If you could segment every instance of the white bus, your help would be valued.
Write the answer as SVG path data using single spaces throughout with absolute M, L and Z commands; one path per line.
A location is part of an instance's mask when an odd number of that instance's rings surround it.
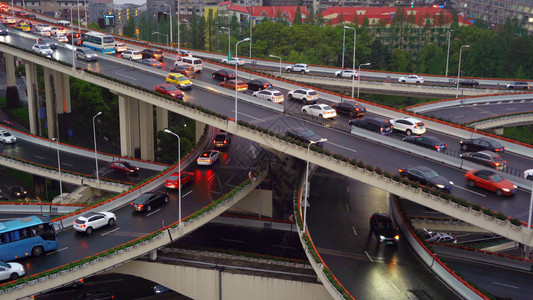
M 115 53 L 115 41 L 113 36 L 105 33 L 91 31 L 84 34 L 83 37 L 83 46 L 91 49 L 95 51 L 110 54 Z

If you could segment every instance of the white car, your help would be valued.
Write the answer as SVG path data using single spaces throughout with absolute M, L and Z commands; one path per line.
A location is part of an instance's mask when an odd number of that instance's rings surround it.
M 32 49 L 33 51 L 46 56 L 50 57 L 53 55 L 53 51 L 48 45 L 36 44 L 32 46 Z
M 79 232 L 83 232 L 89 235 L 95 230 L 99 228 L 103 227 L 107 225 L 111 226 L 115 225 L 116 221 L 116 214 L 109 212 L 91 212 L 78 217 L 73 223 L 73 229 Z
M 302 107 L 302 112 L 309 115 L 326 119 L 328 118 L 332 118 L 337 116 L 336 110 L 332 108 L 332 107 L 325 104 L 314 104 L 312 105 L 307 105 Z
M 66 43 L 68 42 L 68 38 L 64 35 L 58 35 L 54 38 L 59 42 L 62 42 Z
M 53 27 L 50 29 L 51 35 L 66 35 L 66 30 L 62 28 L 57 27 Z
M 307 64 L 296 64 L 292 66 L 288 66 L 284 69 L 288 72 L 294 72 L 309 73 L 310 71 L 310 70 Z
M 6 262 L 0 261 L 0 281 L 9 280 L 15 280 L 25 274 L 25 270 L 24 268 L 21 264 L 14 262 Z
M 433 232 L 427 231 L 424 227 L 424 232 L 426 237 L 426 241 L 430 242 L 447 243 L 455 243 L 457 242 L 456 238 L 448 234 L 444 233 Z
M 47 24 L 38 24 L 35 26 L 36 30 L 46 31 L 50 31 L 51 30 L 51 26 Z
M 404 83 L 417 83 L 422 84 L 424 81 L 425 80 L 421 77 L 417 75 L 407 75 L 399 78 L 398 81 Z
M 339 77 L 354 78 L 358 78 L 359 75 L 357 70 L 340 70 L 335 72 L 335 76 Z
M 180 56 L 186 56 L 191 57 L 193 56 L 192 52 L 191 52 L 188 50 L 180 49 L 177 54 Z
M 393 129 L 404 133 L 409 136 L 413 134 L 417 135 L 421 135 L 425 133 L 426 131 L 425 123 L 420 120 L 413 118 L 409 117 L 406 117 L 402 118 L 389 120 L 393 126 Z
M 315 90 L 311 89 L 300 88 L 300 89 L 293 90 L 288 92 L 288 96 L 289 100 L 292 100 L 296 99 L 304 103 L 309 104 L 313 104 L 317 102 L 318 98 L 318 94 Z
M 252 93 L 252 96 L 269 101 L 276 103 L 280 103 L 284 102 L 284 96 L 280 91 L 276 90 L 262 90 Z
M 5 130 L 0 130 L 0 141 L 3 143 L 8 143 L 6 144 L 15 143 L 17 140 L 18 139 L 9 132 Z
M 125 44 L 121 43 L 116 43 L 114 49 L 115 47 L 115 52 L 117 53 L 121 53 L 127 50 L 127 48 Z
M 232 65 L 238 64 L 240 66 L 244 65 L 245 63 L 244 59 L 240 58 L 233 57 L 229 60 L 226 58 L 222 59 L 222 63 Z
M 524 172 L 524 178 L 529 180 L 533 180 L 533 169 L 529 169 L 525 171 Z
M 218 150 L 206 150 L 201 153 L 197 160 L 197 164 L 200 165 L 208 165 L 208 166 L 212 165 L 219 159 L 220 153 Z
M 35 32 L 36 35 L 41 36 L 50 37 L 50 31 L 46 30 L 44 30 L 36 29 Z
M 121 55 L 122 58 L 124 59 L 135 60 L 137 61 L 142 59 L 142 56 L 141 51 L 135 50 L 125 50 Z

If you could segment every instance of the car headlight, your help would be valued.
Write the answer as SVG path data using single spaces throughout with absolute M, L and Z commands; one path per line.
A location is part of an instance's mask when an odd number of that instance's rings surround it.
M 439 188 L 441 188 L 441 189 L 445 187 L 445 186 L 441 184 L 440 184 L 435 185 Z
M 453 181 L 449 181 L 449 184 L 452 185 L 454 184 Z
M 505 192 L 509 192 L 510 190 L 511 189 L 503 188 L 501 189 Z
M 394 239 L 395 237 L 395 240 L 399 240 L 399 235 L 395 235 Z
M 516 189 L 518 187 L 515 185 L 513 185 L 513 189 Z
M 379 236 L 380 240 L 381 241 L 382 241 L 386 238 L 385 237 L 381 235 Z

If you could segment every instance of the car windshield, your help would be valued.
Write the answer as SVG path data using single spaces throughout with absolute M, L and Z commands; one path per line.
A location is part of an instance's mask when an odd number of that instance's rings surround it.
M 85 54 L 92 54 L 95 52 L 89 49 L 88 49 L 83 51 L 85 51 Z
M 504 181 L 503 180 L 503 179 L 500 175 L 496 174 L 495 174 L 491 176 L 490 177 L 492 181 L 497 183 L 498 182 Z
M 424 172 L 424 176 L 429 179 L 431 179 L 439 176 L 439 175 L 436 171 L 432 170 L 427 170 L 429 171 Z
M 317 95 L 317 92 L 315 91 L 311 91 L 310 90 L 309 95 Z
M 133 50 L 132 55 L 141 55 L 141 52 L 139 51 L 134 51 Z
M 490 144 L 493 148 L 500 148 L 503 146 L 497 142 L 493 141 L 491 141 Z
M 173 85 L 170 85 L 165 88 L 169 91 L 179 90 L 178 89 L 178 88 Z
M 1 134 L 5 137 L 7 137 L 11 136 L 11 134 L 7 132 L 5 132 Z
M 173 175 L 169 177 L 168 180 L 171 181 L 175 181 L 179 178 L 177 177 L 179 176 Z
M 216 141 L 224 141 L 225 139 L 225 135 L 223 134 L 218 134 L 215 138 Z
M 0 266 L 3 267 L 7 268 L 11 268 L 10 265 L 5 262 L 1 261 L 0 262 Z
M 124 163 L 122 164 L 128 168 L 133 168 L 133 167 L 130 163 L 126 162 L 122 162 Z
M 279 92 L 276 92 L 272 94 L 275 96 L 281 96 L 283 95 Z
M 106 43 L 112 43 L 114 42 L 114 38 L 112 37 L 105 36 L 104 38 L 103 36 L 103 42 Z
M 392 223 L 391 221 L 387 219 L 384 219 L 377 222 L 377 225 L 378 229 L 387 230 L 392 230 L 393 228 Z
M 315 135 L 315 133 L 313 131 L 309 130 L 305 130 L 303 131 L 302 132 L 302 136 L 307 137 L 311 137 Z
M 48 45 L 42 45 L 41 44 L 40 49 L 46 50 L 50 49 Z

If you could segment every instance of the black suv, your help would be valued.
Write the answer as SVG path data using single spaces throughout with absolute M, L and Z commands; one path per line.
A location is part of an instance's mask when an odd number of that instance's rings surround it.
M 312 130 L 305 128 L 301 127 L 298 127 L 294 128 L 290 128 L 286 131 L 285 135 L 287 136 L 303 142 L 307 144 L 314 142 L 315 145 L 320 147 L 323 145 L 322 138 L 314 133 Z
M 362 117 L 364 118 L 354 119 L 349 121 L 349 125 L 352 126 L 359 127 L 385 135 L 392 133 L 393 126 L 389 120 L 383 119 L 376 117 Z
M 221 132 L 217 134 L 214 140 L 214 144 L 215 148 L 224 148 L 228 147 L 231 142 L 231 135 L 227 132 Z
M 342 102 L 340 103 L 332 104 L 332 108 L 336 110 L 339 115 L 340 113 L 349 115 L 351 117 L 356 117 L 358 118 L 363 116 L 366 112 L 366 108 L 362 105 L 358 103 L 354 102 Z
M 416 136 L 410 135 L 412 136 L 406 136 L 403 140 L 403 141 L 434 150 L 438 152 L 442 152 L 446 151 L 447 147 L 447 144 L 446 144 L 436 137 L 432 136 L 425 135 L 421 136 Z
M 460 146 L 463 151 L 481 151 L 486 150 L 503 153 L 506 148 L 497 141 L 485 138 L 475 138 L 473 139 L 466 139 L 460 141 Z
M 385 243 L 389 245 L 397 245 L 399 238 L 399 231 L 388 214 L 384 213 L 374 213 L 370 219 L 370 229 L 374 234 L 377 240 L 381 243 Z
M 160 193 L 144 193 L 138 197 L 132 202 L 130 204 L 135 211 L 152 211 L 150 210 L 157 205 L 169 202 L 169 195 L 164 192 Z
M 147 48 L 147 49 L 142 50 L 141 54 L 143 59 L 148 58 L 152 58 L 162 61 L 164 57 L 164 53 L 162 50 L 156 49 Z

